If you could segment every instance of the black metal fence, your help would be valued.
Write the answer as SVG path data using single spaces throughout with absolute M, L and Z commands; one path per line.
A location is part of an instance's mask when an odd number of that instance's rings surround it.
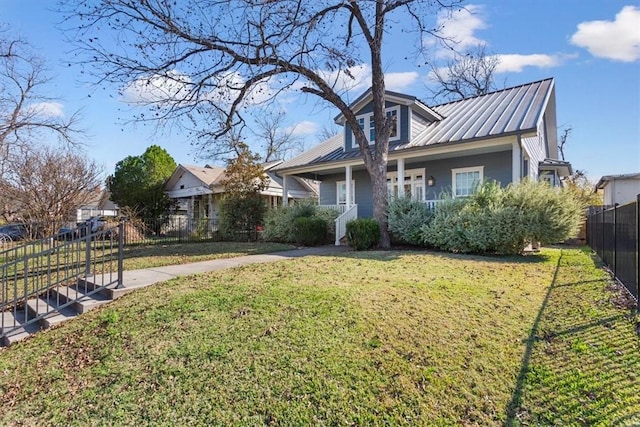
M 639 297 L 639 288 L 640 264 L 639 260 L 640 246 L 639 236 L 640 232 L 640 194 L 635 202 L 621 206 L 593 208 L 587 218 L 587 243 L 600 257 L 619 281 L 623 283 L 640 307 Z
M 161 244 L 193 242 L 230 240 L 235 241 L 255 241 L 261 239 L 261 229 L 255 228 L 239 231 L 221 230 L 217 220 L 207 218 L 193 219 L 183 216 L 175 216 L 146 219 L 134 219 L 125 221 L 124 230 L 124 245 L 138 245 Z
M 124 224 L 124 245 L 162 244 L 204 241 L 221 241 L 222 237 L 216 220 L 207 218 L 197 219 L 192 219 L 182 216 L 170 216 L 157 218 L 127 220 Z

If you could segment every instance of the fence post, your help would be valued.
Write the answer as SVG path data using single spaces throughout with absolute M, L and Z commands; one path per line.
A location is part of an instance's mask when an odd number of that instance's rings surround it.
M 91 227 L 87 224 L 85 227 L 85 277 L 89 277 L 91 274 L 91 237 L 92 239 L 91 232 Z
M 638 193 L 636 201 L 636 249 L 635 253 L 636 261 L 636 278 L 635 282 L 636 284 L 636 288 L 637 304 L 636 309 L 640 311 L 640 195 Z
M 618 277 L 617 276 L 617 211 L 618 203 L 615 203 L 613 209 L 613 268 L 614 276 Z
M 117 280 L 118 282 L 116 288 L 124 288 L 123 281 L 123 259 L 124 237 L 124 231 L 125 229 L 124 224 L 124 220 L 121 220 L 118 226 L 118 262 L 117 260 L 118 268 Z

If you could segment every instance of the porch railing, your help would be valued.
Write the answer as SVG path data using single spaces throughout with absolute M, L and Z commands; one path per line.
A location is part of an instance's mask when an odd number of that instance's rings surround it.
M 358 218 L 358 209 L 357 205 L 353 205 L 348 208 L 346 208 L 342 214 L 336 218 L 335 223 L 335 245 L 338 246 L 340 245 L 340 241 L 346 234 L 346 226 L 347 222 Z
M 347 207 L 345 204 L 341 204 L 327 205 L 323 204 L 318 206 L 324 209 L 330 209 L 335 210 L 339 212 L 339 214 L 343 214 L 346 211 Z
M 432 200 L 425 200 L 424 202 L 427 206 L 428 208 L 432 210 L 436 209 L 437 205 L 445 200 L 443 199 L 434 199 Z

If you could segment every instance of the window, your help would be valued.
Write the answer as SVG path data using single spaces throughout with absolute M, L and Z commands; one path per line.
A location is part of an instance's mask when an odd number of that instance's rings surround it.
M 405 170 L 403 187 L 405 197 L 411 197 L 413 200 L 424 201 L 424 192 L 425 182 L 424 184 L 425 169 L 415 169 L 411 170 Z M 394 197 L 398 197 L 398 176 L 397 172 L 389 172 L 387 175 L 388 194 Z
M 346 205 L 346 181 L 338 181 L 336 184 L 336 196 L 337 198 L 336 203 L 339 205 Z M 355 182 L 353 179 L 351 182 L 351 201 L 350 205 L 355 205 Z
M 358 126 L 364 131 L 369 143 L 373 143 L 375 140 L 375 125 L 372 112 L 364 115 L 357 116 Z M 390 141 L 400 140 L 400 136 L 398 126 L 398 120 L 400 108 L 397 106 L 386 109 L 386 117 L 391 120 Z M 357 146 L 354 134 L 352 134 L 353 147 Z
M 476 167 L 452 169 L 452 190 L 454 197 L 466 197 L 473 193 L 477 186 L 480 185 L 483 179 L 483 166 Z
M 390 135 L 390 140 L 398 139 L 398 113 L 399 109 L 397 108 L 393 108 L 395 109 L 387 110 L 386 115 L 387 119 L 390 119 L 391 124 Z
M 551 186 L 555 186 L 555 175 L 554 171 L 545 170 L 540 172 L 539 179 L 541 181 L 546 181 Z

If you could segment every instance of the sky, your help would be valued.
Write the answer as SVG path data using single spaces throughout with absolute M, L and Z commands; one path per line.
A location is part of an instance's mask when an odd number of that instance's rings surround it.
M 500 59 L 495 78 L 498 87 L 510 87 L 551 77 L 555 78 L 558 132 L 572 128 L 565 150 L 566 160 L 571 162 L 574 168 L 584 170 L 593 182 L 606 175 L 640 172 L 640 2 L 609 0 L 478 0 L 465 3 L 466 8 L 444 23 L 445 35 L 456 38 L 460 49 L 485 43 L 488 52 Z M 165 148 L 177 163 L 190 164 L 213 163 L 197 156 L 186 135 L 155 132 L 152 127 L 122 123 L 133 116 L 134 108 L 118 95 L 116 88 L 96 88 L 85 83 L 80 69 L 68 66 L 70 46 L 65 44 L 63 34 L 56 28 L 62 17 L 54 11 L 55 0 L 0 0 L 0 23 L 8 24 L 11 30 L 28 40 L 50 69 L 51 82 L 47 86 L 47 95 L 59 97 L 59 103 L 50 106 L 49 114 L 68 116 L 81 109 L 81 126 L 87 130 L 86 153 L 104 166 L 105 176 L 112 173 L 117 162 L 130 155 L 141 155 L 152 143 Z M 383 52 L 387 89 L 412 95 L 428 101 L 429 69 L 411 55 L 411 43 L 396 33 L 387 38 Z M 282 127 L 290 129 L 304 141 L 307 149 L 318 143 L 320 130 L 332 126 L 337 109 L 290 93 L 284 107 L 286 115 Z M 351 83 L 350 97 L 355 98 L 367 88 L 371 68 L 364 62 L 352 68 L 357 81 Z M 434 58 L 444 59 L 447 53 L 435 44 L 432 48 Z

